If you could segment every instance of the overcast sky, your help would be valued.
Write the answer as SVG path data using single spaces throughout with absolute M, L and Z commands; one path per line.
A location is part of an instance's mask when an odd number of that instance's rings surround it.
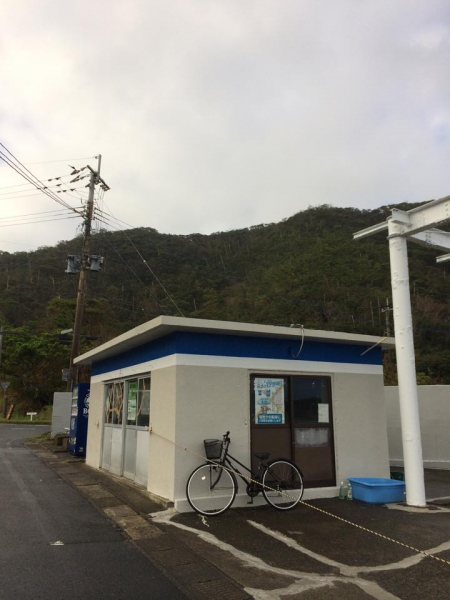
M 95 159 L 36 164 L 102 154 L 102 175 L 111 188 L 105 197 L 109 212 L 134 226 L 149 226 L 167 234 L 209 233 L 280 221 L 312 205 L 325 204 L 371 208 L 391 203 L 424 201 L 450 194 L 449 150 L 450 146 L 450 3 L 445 0 L 141 0 L 105 0 L 62 2 L 55 0 L 3 0 L 0 43 L 0 141 L 41 179 L 70 174 L 68 165 L 96 167 Z M 8 188 L 25 182 L 9 168 L 0 163 L 0 250 L 23 251 L 74 237 L 78 221 L 73 219 L 9 227 L 7 217 L 61 209 L 46 196 L 23 197 L 5 192 L 28 190 L 30 186 Z M 78 200 L 66 197 L 75 206 Z

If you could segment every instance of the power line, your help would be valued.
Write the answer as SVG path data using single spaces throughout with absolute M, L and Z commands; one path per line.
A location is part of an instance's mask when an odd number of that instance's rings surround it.
M 126 225 L 132 229 L 136 228 L 136 227 L 130 224 L 119 219 L 113 215 L 104 211 L 105 210 L 101 210 L 102 216 L 104 216 L 106 215 L 110 217 L 115 221 L 122 224 Z
M 72 198 L 73 198 L 79 201 L 83 202 L 88 200 L 88 198 L 81 196 L 76 196 L 67 191 L 65 191 L 66 194 Z
M 68 212 L 67 209 L 57 209 L 53 211 L 44 211 L 32 213 L 27 213 L 23 215 L 17 215 L 5 217 L 0 217 L 0 220 L 11 220 L 23 218 L 31 216 L 37 216 L 45 214 L 50 214 L 55 215 L 58 213 Z
M 0 146 L 2 146 L 14 159 L 17 162 L 38 182 L 38 184 L 34 181 L 18 166 L 13 163 L 4 153 L 0 151 L 0 159 L 4 161 L 8 165 L 31 184 L 33 185 L 40 191 L 58 203 L 67 208 L 73 210 L 71 206 L 63 201 L 54 194 L 48 190 L 42 188 L 45 187 L 42 181 L 37 178 L 27 169 L 21 165 L 20 161 L 0 142 Z
M 4 186 L 0 187 L 1 190 L 6 189 L 14 188 L 18 187 L 29 186 L 31 185 L 28 183 L 25 183 L 21 184 L 17 184 L 9 186 Z M 72 176 L 72 174 L 69 174 L 61 176 L 55 177 L 48 179 L 43 180 L 46 181 L 60 180 L 67 177 Z M 23 190 L 26 191 L 28 190 Z
M 54 163 L 70 161 L 85 160 L 89 160 L 93 158 L 97 158 L 97 156 L 89 156 L 91 157 L 71 158 L 56 160 L 48 161 L 32 162 L 23 163 L 28 165 L 43 164 Z
M 103 301 L 108 303 L 109 305 L 119 309 L 134 313 L 139 312 L 144 313 L 145 317 L 146 315 L 147 317 L 148 313 L 145 309 L 141 307 L 131 308 L 127 308 L 127 306 L 133 306 L 129 304 L 116 304 L 112 302 L 107 298 L 102 296 L 94 296 L 88 295 L 88 298 L 95 300 Z
M 34 197 L 41 194 L 36 194 L 34 190 L 23 190 L 7 193 L 0 193 L 0 196 L 7 196 L 0 199 L 0 201 L 6 200 L 5 201 L 18 199 L 21 198 Z M 68 193 L 74 191 L 79 188 L 70 188 L 68 189 L 62 189 L 52 193 L 58 194 L 63 193 L 67 193 L 73 197 L 82 200 L 83 198 L 81 195 L 79 198 Z M 6 195 L 8 194 L 21 194 L 19 195 Z M 24 193 L 22 192 L 33 192 L 31 193 Z M 77 193 L 80 194 L 80 192 Z
M 137 274 L 132 268 L 125 260 L 113 245 L 111 245 L 105 241 L 106 245 L 114 251 L 125 265 L 135 276 L 144 287 L 149 291 L 150 291 L 153 296 L 155 300 L 159 305 L 158 300 L 158 299 L 154 291 L 150 288 L 148 286 Z
M 49 197 L 61 204 L 64 205 L 64 203 L 60 201 L 57 197 L 53 195 L 53 193 L 43 189 L 45 187 L 41 181 L 37 180 L 41 185 L 37 185 L 35 181 L 34 181 L 19 167 L 12 162 L 4 153 L 0 151 L 0 157 L 4 162 L 35 187 L 41 191 Z M 68 205 L 65 206 L 68 207 Z
M 16 196 L 5 198 L 0 198 L 1 201 L 5 201 L 14 200 L 18 199 L 35 197 L 40 196 L 41 198 L 41 194 L 37 193 L 32 193 L 34 194 L 29 194 L 20 196 Z M 62 203 L 59 204 L 63 205 Z
M 170 301 L 172 302 L 183 318 L 185 316 L 171 295 L 157 276 L 153 270 L 144 258 L 138 249 L 134 244 L 131 239 L 128 235 L 125 230 L 121 230 L 115 227 L 109 222 L 103 220 L 96 217 L 99 221 L 110 227 L 114 228 L 121 233 L 123 233 L 140 257 L 143 262 L 161 287 Z
M 0 243 L 5 243 L 14 245 L 18 245 L 30 247 L 34 248 L 34 245 L 27 244 L 15 242 L 13 242 L 6 240 L 0 240 Z
M 0 144 L 8 153 L 20 166 L 20 167 L 12 162 L 4 153 L 0 151 L 0 158 L 29 182 L 45 194 L 50 197 L 58 203 L 75 212 L 80 212 L 73 209 L 70 205 L 56 196 L 55 192 L 49 192 L 48 187 L 43 185 L 45 184 L 40 180 L 28 169 L 8 150 L 4 144 L 0 143 Z M 78 170 L 74 168 L 74 169 L 70 175 L 78 175 L 68 183 L 73 183 L 82 179 L 88 176 L 81 176 L 77 174 L 89 167 L 84 167 Z M 62 178 L 60 177 L 47 179 L 48 181 L 59 180 Z M 24 169 L 30 175 L 28 175 L 22 170 Z M 35 184 L 37 180 L 40 185 Z M 29 179 L 31 175 L 33 179 Z
M 70 219 L 79 218 L 79 217 L 75 215 L 76 216 L 70 216 L 52 219 L 46 219 L 34 221 L 27 221 L 15 223 L 4 224 L 0 224 L 0 228 L 17 226 L 20 225 L 28 225 L 33 224 L 46 223 L 54 221 L 58 221 Z

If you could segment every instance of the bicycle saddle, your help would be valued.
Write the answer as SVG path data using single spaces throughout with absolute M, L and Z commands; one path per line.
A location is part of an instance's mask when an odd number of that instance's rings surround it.
M 254 456 L 261 460 L 265 460 L 269 458 L 270 454 L 271 453 L 265 452 L 263 453 L 254 453 Z

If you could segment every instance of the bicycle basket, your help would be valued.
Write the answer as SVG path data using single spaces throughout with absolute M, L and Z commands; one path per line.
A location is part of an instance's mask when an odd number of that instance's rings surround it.
M 208 439 L 204 440 L 204 444 L 206 456 L 209 459 L 220 459 L 222 451 L 222 441 L 215 439 Z

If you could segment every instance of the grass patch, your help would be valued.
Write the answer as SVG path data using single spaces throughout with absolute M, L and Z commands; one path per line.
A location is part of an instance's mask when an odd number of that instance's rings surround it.
M 0 418 L 0 424 L 5 424 L 26 425 L 51 425 L 51 421 L 40 420 L 36 420 L 30 421 L 28 417 L 28 420 L 20 419 L 13 418 L 9 420 L 6 420 L 2 418 Z
M 51 432 L 45 432 L 43 433 L 27 439 L 27 442 L 36 443 L 40 443 L 51 440 Z
M 7 420 L 0 416 L 0 423 L 21 424 L 28 424 L 32 425 L 37 424 L 43 425 L 41 424 L 51 425 L 52 421 L 52 415 L 53 405 L 48 405 L 43 408 L 35 415 L 33 415 L 33 421 L 30 416 L 22 412 L 13 412 L 10 420 Z M 32 412 L 31 410 L 26 412 Z

